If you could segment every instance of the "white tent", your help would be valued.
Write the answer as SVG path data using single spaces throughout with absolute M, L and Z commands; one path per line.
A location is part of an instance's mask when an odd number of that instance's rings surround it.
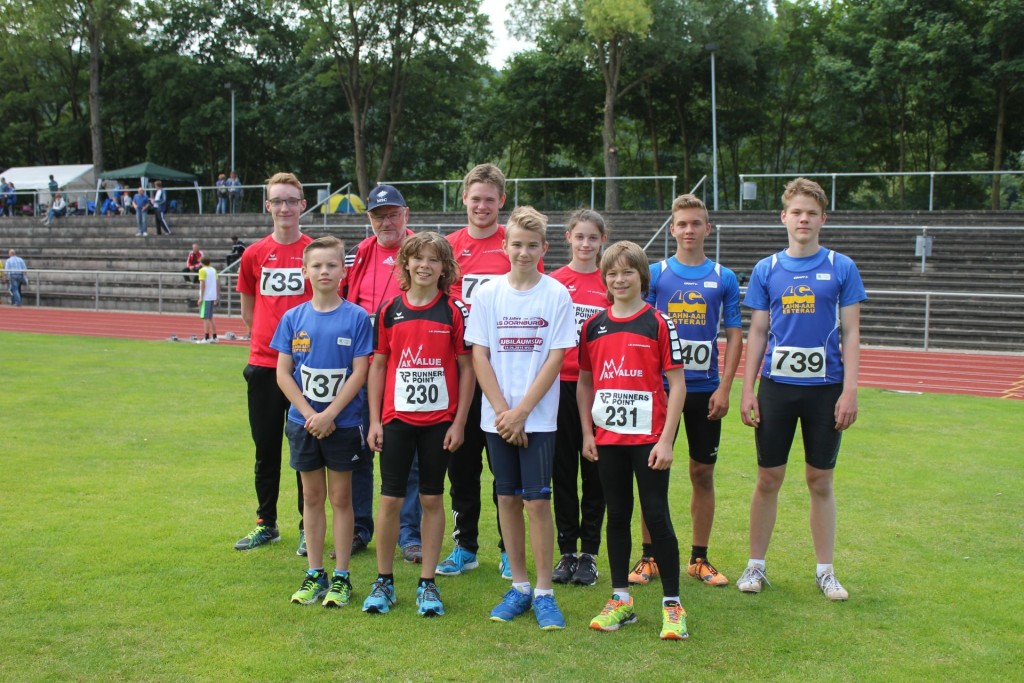
M 93 164 L 79 164 L 77 165 L 62 165 L 27 167 L 12 167 L 1 173 L 0 176 L 9 182 L 13 182 L 18 193 L 38 192 L 36 203 L 49 203 L 50 199 L 48 190 L 49 176 L 53 175 L 69 203 L 80 201 L 84 203 L 95 193 L 96 182 Z

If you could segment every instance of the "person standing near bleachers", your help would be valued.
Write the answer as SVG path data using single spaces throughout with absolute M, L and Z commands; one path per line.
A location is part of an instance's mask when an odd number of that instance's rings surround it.
M 247 383 L 248 411 L 252 438 L 255 445 L 255 487 L 257 498 L 256 527 L 234 545 L 236 550 L 247 551 L 279 540 L 277 505 L 280 489 L 282 446 L 286 416 L 290 403 L 277 384 L 278 352 L 269 347 L 279 321 L 287 310 L 312 299 L 312 290 L 302 271 L 304 247 L 313 240 L 302 233 L 299 220 L 306 207 L 301 182 L 292 173 L 277 173 L 267 181 L 265 206 L 273 221 L 273 232 L 244 250 L 239 268 L 237 290 L 240 294 L 242 317 L 251 332 L 249 361 L 243 373 Z M 297 472 L 299 524 L 299 554 L 305 554 L 305 540 L 301 517 L 303 510 L 301 479 Z
M 860 360 L 860 305 L 867 297 L 858 269 L 851 258 L 820 246 L 819 237 L 826 218 L 827 195 L 817 183 L 800 177 L 786 185 L 781 216 L 788 233 L 788 248 L 756 263 L 743 304 L 752 310 L 743 380 L 741 411 L 743 423 L 754 428 L 758 470 L 750 511 L 750 559 L 736 586 L 743 593 L 759 593 L 768 580 L 764 561 L 777 518 L 778 498 L 798 420 L 801 427 L 805 456 L 805 477 L 810 499 L 810 524 L 816 559 L 816 583 L 826 598 L 835 601 L 848 600 L 849 594 L 836 578 L 833 565 L 837 511 L 832 482 L 843 432 L 857 420 L 857 388 Z
M 164 190 L 162 182 L 158 180 L 154 184 L 156 191 L 152 202 L 154 207 L 155 225 L 158 237 L 162 232 L 170 236 L 171 232 L 165 216 L 168 201 L 166 191 Z
M 8 281 L 12 305 L 19 307 L 22 305 L 21 289 L 27 282 L 27 265 L 23 259 L 16 254 L 16 250 L 11 248 L 8 253 L 8 257 L 3 271 Z
M 132 204 L 136 214 L 138 230 L 136 235 L 144 237 L 148 236 L 147 227 L 147 210 L 153 204 L 141 185 L 132 199 Z

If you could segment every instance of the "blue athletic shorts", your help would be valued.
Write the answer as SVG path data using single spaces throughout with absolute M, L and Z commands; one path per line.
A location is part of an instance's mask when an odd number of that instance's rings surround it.
M 485 432 L 488 451 L 494 476 L 497 496 L 521 496 L 525 500 L 549 500 L 551 496 L 551 484 L 556 432 L 527 433 L 529 447 L 524 448 L 513 446 L 495 433 Z

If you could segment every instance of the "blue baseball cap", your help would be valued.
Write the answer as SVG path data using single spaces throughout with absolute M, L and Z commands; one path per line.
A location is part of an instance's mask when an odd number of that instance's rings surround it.
M 401 193 L 394 187 L 390 185 L 379 185 L 370 192 L 366 203 L 368 213 L 379 207 L 385 206 L 408 207 Z

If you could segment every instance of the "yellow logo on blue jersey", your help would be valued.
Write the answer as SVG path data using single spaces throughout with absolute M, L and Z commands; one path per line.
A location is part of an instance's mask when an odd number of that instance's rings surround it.
M 667 303 L 667 311 L 673 322 L 677 325 L 705 325 L 708 304 L 700 291 L 691 290 L 686 292 L 678 291 L 672 295 Z
M 782 314 L 799 313 L 815 313 L 815 295 L 810 285 L 802 285 L 788 287 L 781 297 L 782 309 Z
M 291 347 L 292 353 L 309 353 L 311 346 L 311 341 L 307 332 L 303 330 L 298 332 L 291 342 Z

